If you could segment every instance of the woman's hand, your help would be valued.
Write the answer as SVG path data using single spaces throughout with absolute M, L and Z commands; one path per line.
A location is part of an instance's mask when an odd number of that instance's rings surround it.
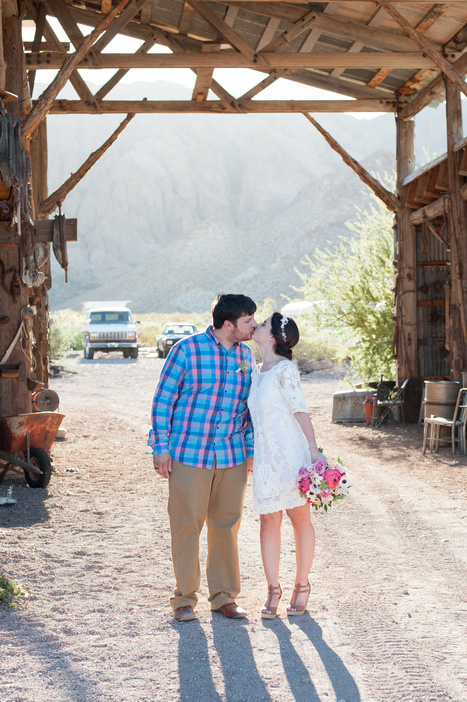
M 317 447 L 313 447 L 309 446 L 311 462 L 314 463 L 319 460 L 321 460 L 327 463 L 327 460 L 325 456 L 319 451 Z

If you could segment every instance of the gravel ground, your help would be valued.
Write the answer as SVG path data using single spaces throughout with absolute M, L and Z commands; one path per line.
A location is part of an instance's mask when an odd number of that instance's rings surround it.
M 284 522 L 281 578 L 284 594 L 279 619 L 262 621 L 258 613 L 266 595 L 260 558 L 258 517 L 252 510 L 250 485 L 239 537 L 243 587 L 238 602 L 251 613 L 247 621 L 229 621 L 208 609 L 206 582 L 202 582 L 197 622 L 174 624 L 167 604 L 173 585 L 166 504 L 167 484 L 154 474 L 146 442 L 151 396 L 163 362 L 153 357 L 130 361 L 108 356 L 89 361 L 72 359 L 76 373 L 53 380 L 52 387 L 59 392 L 67 440 L 53 445 L 55 472 L 47 490 L 29 489 L 21 479 L 7 479 L 0 487 L 1 496 L 12 486 L 17 505 L 0 507 L 1 560 L 3 573 L 28 587 L 32 596 L 16 609 L 0 610 L 0 701 L 5 702 L 131 702 L 224 700 L 230 702 L 270 701 L 412 702 L 459 701 L 467 699 L 465 616 L 466 556 L 465 457 L 453 457 L 446 448 L 433 457 L 421 455 L 422 429 L 418 426 L 383 425 L 378 431 L 361 425 L 334 425 L 330 420 L 333 393 L 344 388 L 338 373 L 318 372 L 304 377 L 303 382 L 316 433 L 328 456 L 344 458 L 352 479 L 351 495 L 328 514 L 313 515 L 318 539 L 308 615 L 288 620 L 284 611 L 293 586 L 294 554 L 291 524 Z

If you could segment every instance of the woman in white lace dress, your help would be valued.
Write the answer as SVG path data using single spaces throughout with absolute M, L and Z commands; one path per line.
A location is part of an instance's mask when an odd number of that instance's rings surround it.
M 308 577 L 314 555 L 315 535 L 310 519 L 310 506 L 300 495 L 295 483 L 300 467 L 323 457 L 317 448 L 313 427 L 309 417 L 301 385 L 299 372 L 292 360 L 292 348 L 298 343 L 299 333 L 296 323 L 291 319 L 276 312 L 257 327 L 252 339 L 258 344 L 263 362 L 254 370 L 248 403 L 254 428 L 253 497 L 254 507 L 260 514 L 261 526 L 260 535 L 263 564 L 268 586 L 268 598 L 260 613 L 263 618 L 274 619 L 282 592 L 279 583 L 279 568 L 281 541 L 281 526 L 283 510 L 287 512 L 293 526 L 296 550 L 296 574 L 294 591 L 287 612 L 288 616 L 303 614 L 306 609 L 310 588 Z

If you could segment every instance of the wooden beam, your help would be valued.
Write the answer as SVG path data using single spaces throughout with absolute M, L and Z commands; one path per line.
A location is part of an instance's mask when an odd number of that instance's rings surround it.
M 198 69 L 196 73 L 196 79 L 191 99 L 198 102 L 206 100 L 212 84 L 213 76 L 213 69 Z M 216 53 L 220 51 L 221 45 L 219 44 L 206 44 L 202 49 L 207 53 Z
M 378 8 L 371 18 L 366 26 L 374 29 L 379 27 L 387 16 L 385 10 L 381 8 Z M 359 40 L 355 40 L 349 49 L 349 52 L 359 52 L 365 47 L 365 42 L 360 39 Z M 332 75 L 336 77 L 340 76 L 343 72 L 343 68 L 337 68 L 332 71 Z
M 440 74 L 424 87 L 420 91 L 415 97 L 400 110 L 400 115 L 402 119 L 410 119 L 433 101 L 438 98 L 440 94 L 444 91 L 444 84 L 442 74 Z M 464 75 L 467 71 L 467 53 L 464 53 L 453 65 L 458 75 Z
M 445 215 L 448 200 L 447 195 L 442 195 L 441 197 L 429 204 L 412 212 L 409 217 L 410 221 L 412 225 L 421 225 L 424 221 L 438 218 Z
M 121 32 L 124 28 L 142 8 L 146 0 L 133 0 L 120 14 L 105 31 L 103 35 L 96 41 L 93 47 L 93 52 L 100 53 L 112 40 L 115 36 Z
M 317 19 L 317 12 L 310 12 L 306 14 L 299 20 L 277 37 L 271 40 L 263 49 L 264 52 L 273 52 L 277 51 L 292 41 L 306 30 L 313 26 Z
M 34 225 L 36 229 L 38 242 L 45 243 L 52 243 L 53 237 L 53 220 L 43 219 L 41 220 L 35 220 Z M 19 244 L 15 233 L 9 226 L 9 222 L 0 222 L 0 244 Z M 66 241 L 77 241 L 77 219 L 67 219 L 65 221 L 65 235 Z
M 256 47 L 256 52 L 258 52 L 268 44 L 274 37 L 280 25 L 281 20 L 277 18 L 270 18 L 267 23 L 265 28 Z
M 287 75 L 287 71 L 283 70 L 273 70 L 268 76 L 259 83 L 243 94 L 238 100 L 250 100 L 265 89 L 272 84 L 278 79 Z
M 94 97 L 99 101 L 103 99 L 121 80 L 124 76 L 128 73 L 129 69 L 120 69 L 96 92 Z M 136 53 L 147 53 L 157 42 L 156 37 L 152 34 L 136 51 Z
M 98 112 L 94 97 L 83 79 L 80 75 L 77 70 L 72 72 L 69 80 L 82 101 L 89 105 L 90 111 Z M 65 60 L 67 53 L 66 45 L 59 40 L 49 23 L 46 20 L 44 28 L 44 36 L 47 42 L 52 46 L 54 51 L 58 51 L 63 56 L 63 60 Z M 34 21 L 38 22 L 38 13 L 35 4 L 30 0 L 26 0 L 26 6 Z
M 95 29 L 88 35 L 82 43 L 79 49 L 67 59 L 50 85 L 46 88 L 41 96 L 35 103 L 31 111 L 22 119 L 22 133 L 25 138 L 30 137 L 47 113 L 58 94 L 63 88 L 73 72 L 83 58 L 93 45 L 96 40 L 109 25 L 118 14 L 127 4 L 129 0 L 120 0 L 116 7 L 109 12 L 99 23 Z
M 36 52 L 41 50 L 41 43 L 45 25 L 46 21 L 46 7 L 42 2 L 39 6 L 38 11 L 36 22 L 36 26 L 34 38 L 32 44 L 32 51 Z M 30 94 L 32 96 L 34 88 L 35 78 L 35 71 L 29 71 L 28 78 Z
M 421 52 L 395 52 L 391 53 L 379 52 L 368 52 L 353 54 L 342 52 L 305 53 L 287 52 L 262 52 L 261 56 L 264 61 L 256 54 L 251 59 L 240 53 L 232 51 L 222 51 L 217 55 L 203 54 L 199 52 L 186 52 L 182 54 L 120 54 L 106 53 L 100 55 L 100 68 L 119 68 L 123 69 L 138 68 L 256 68 L 327 69 L 338 67 L 349 68 L 378 68 L 382 66 L 399 69 L 433 67 L 433 61 Z M 63 61 L 62 55 L 52 52 L 35 54 L 26 54 L 27 68 L 56 70 L 61 68 Z M 77 61 L 77 68 L 95 69 L 86 56 Z
M 180 34 L 184 34 L 184 35 L 188 34 L 190 27 L 194 10 L 185 0 L 180 20 L 179 29 Z
M 418 377 L 418 344 L 417 321 L 416 236 L 415 228 L 410 221 L 410 210 L 407 205 L 408 191 L 408 186 L 403 186 L 404 179 L 414 170 L 415 162 L 415 128 L 414 121 L 403 121 L 397 114 L 396 121 L 397 188 L 398 196 L 402 206 L 396 216 L 396 267 L 395 290 L 395 307 L 396 319 L 394 331 L 394 354 L 396 362 L 397 380 L 399 384 L 407 378 Z
M 42 216 L 50 215 L 57 207 L 58 201 L 63 202 L 71 190 L 80 182 L 93 166 L 116 140 L 135 115 L 130 113 L 126 117 L 108 139 L 96 150 L 88 157 L 76 172 L 72 173 L 66 181 L 41 203 L 39 211 Z
M 149 24 L 151 19 L 152 11 L 152 0 L 146 0 L 145 4 L 144 5 L 141 9 L 140 18 L 141 23 L 145 23 Z
M 265 65 L 267 61 L 258 55 L 254 49 L 236 32 L 212 9 L 202 0 L 188 0 L 192 8 L 209 24 L 218 32 L 219 36 L 223 38 L 228 42 L 252 63 L 261 65 Z
M 297 113 L 310 112 L 319 113 L 368 112 L 395 112 L 396 108 L 395 100 L 360 100 L 269 100 L 237 100 L 238 107 L 243 113 Z M 144 100 L 139 101 L 107 100 L 102 102 L 103 114 L 115 114 L 131 112 L 138 114 L 165 113 L 190 113 L 194 112 L 219 113 L 230 113 L 230 106 L 221 100 L 211 100 L 200 103 L 193 101 L 180 101 L 174 100 L 164 101 Z M 50 108 L 50 114 L 89 114 L 89 109 L 83 102 L 57 99 Z
M 387 0 L 376 0 L 401 27 L 427 54 L 431 59 L 448 78 L 467 96 L 467 86 L 459 74 L 447 60 L 435 48 L 431 42 L 418 30 L 412 27 L 405 17 L 398 12 Z
M 340 155 L 342 159 L 356 174 L 373 192 L 386 206 L 389 210 L 396 211 L 400 210 L 401 204 L 399 198 L 393 193 L 388 190 L 378 181 L 357 161 L 317 122 L 308 114 L 304 112 L 304 115 L 321 134 L 334 151 Z

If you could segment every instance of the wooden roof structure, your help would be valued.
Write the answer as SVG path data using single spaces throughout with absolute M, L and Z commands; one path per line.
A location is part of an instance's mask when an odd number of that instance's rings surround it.
M 320 2 L 269 0 L 94 0 L 0 0 L 0 70 L 0 350 L 0 417 L 31 411 L 31 392 L 40 385 L 48 386 L 47 292 L 51 285 L 50 256 L 51 247 L 63 268 L 67 268 L 66 242 L 77 240 L 77 221 L 48 217 L 138 113 L 302 113 L 370 189 L 395 213 L 395 315 L 394 350 L 399 384 L 406 379 L 459 379 L 467 363 L 467 146 L 463 131 L 461 95 L 467 95 L 467 0 L 344 0 Z M 397 192 L 390 192 L 358 163 L 311 115 L 331 112 L 393 112 L 396 118 Z M 53 193 L 47 192 L 47 114 L 108 114 L 127 115 L 112 135 Z M 185 68 L 193 71 L 193 91 L 189 100 L 113 100 L 112 90 L 132 68 Z M 447 154 L 420 171 L 415 170 L 414 118 L 426 105 L 446 100 Z M 263 99 L 262 92 L 280 78 L 339 94 L 342 99 L 291 100 Z M 213 73 L 217 68 L 250 69 L 258 74 L 258 82 L 241 96 L 230 94 Z M 80 72 L 84 68 L 93 70 L 114 69 L 112 77 L 93 93 Z M 141 40 L 135 53 L 113 53 L 110 44 L 118 34 Z M 37 69 L 56 71 L 51 82 L 37 99 L 32 98 Z M 34 40 L 23 42 L 22 19 L 34 21 Z M 79 98 L 65 101 L 59 94 L 69 81 Z M 59 39 L 50 18 L 57 19 L 69 40 Z
M 74 68 L 116 68 L 116 74 L 93 96 L 74 71 L 72 80 L 80 100 L 54 100 L 49 108 L 50 113 L 68 112 L 302 112 L 399 111 L 403 118 L 408 119 L 442 94 L 444 88 L 441 76 L 443 72 L 456 77 L 460 89 L 467 63 L 467 2 L 433 2 L 419 0 L 306 2 L 291 3 L 272 0 L 234 0 L 230 3 L 204 0 L 128 0 L 117 3 L 110 0 L 26 0 L 25 5 L 37 25 L 36 37 L 26 52 L 26 64 L 31 73 L 36 69 L 61 69 L 70 54 L 52 31 L 47 16 L 55 15 L 69 38 L 71 52 L 79 54 L 84 38 L 78 23 L 96 27 L 111 10 L 120 5 L 121 11 L 89 50 L 74 64 Z M 189 68 L 194 71 L 192 99 L 187 101 L 137 101 L 113 100 L 108 94 L 130 68 L 176 68 Z M 349 99 L 345 100 L 261 100 L 261 92 L 281 77 L 309 86 L 331 91 Z M 258 83 L 242 95 L 234 97 L 213 78 L 215 68 L 248 68 L 258 72 Z M 106 48 L 117 33 L 133 37 L 144 42 L 134 54 L 110 54 Z M 171 53 L 157 53 L 157 44 L 167 47 Z M 209 91 L 215 94 L 216 99 L 210 99 Z

